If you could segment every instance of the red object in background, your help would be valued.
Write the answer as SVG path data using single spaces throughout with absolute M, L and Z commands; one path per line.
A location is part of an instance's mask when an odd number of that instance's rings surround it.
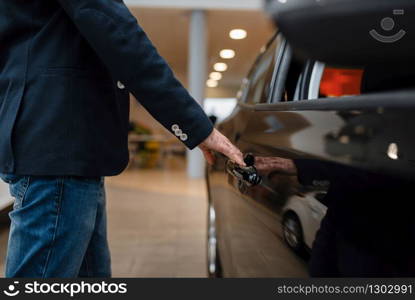
M 320 87 L 320 94 L 327 97 L 336 97 L 350 95 L 361 95 L 361 87 L 363 75 L 363 70 L 357 69 L 344 69 L 326 68 L 324 71 Z

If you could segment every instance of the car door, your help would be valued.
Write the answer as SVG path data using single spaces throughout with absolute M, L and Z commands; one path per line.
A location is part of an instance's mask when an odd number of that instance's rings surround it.
M 414 112 L 413 93 L 406 91 L 401 92 L 359 95 L 364 90 L 363 69 L 348 70 L 327 66 L 318 62 L 302 62 L 295 57 L 287 45 L 282 50 L 273 74 L 272 91 L 268 99 L 259 103 L 251 100 L 249 90 L 253 85 L 249 85 L 246 101 L 242 102 L 228 122 L 239 123 L 238 131 L 231 130 L 227 134 L 244 153 L 251 153 L 257 157 L 282 158 L 294 161 L 300 170 L 297 176 L 288 175 L 276 170 L 261 174 L 262 180 L 258 186 L 244 186 L 240 179 L 226 173 L 222 167 L 220 174 L 223 194 L 212 197 L 217 213 L 218 243 L 225 276 L 258 277 L 307 277 L 307 257 L 302 256 L 286 245 L 281 225 L 290 199 L 297 195 L 327 195 L 333 186 L 337 187 L 337 196 L 344 197 L 338 191 L 344 192 L 351 199 L 344 199 L 342 204 L 345 211 L 341 217 L 350 224 L 350 233 L 358 235 L 364 232 L 362 239 L 371 240 L 372 245 L 382 238 L 380 232 L 389 232 L 388 223 L 378 221 L 387 218 L 389 209 L 395 217 L 403 213 L 386 201 L 381 204 L 371 202 L 370 191 L 379 196 L 379 179 L 387 175 L 386 186 L 390 182 L 399 182 L 398 177 L 407 180 L 414 177 L 413 164 L 414 145 L 411 141 L 411 133 L 404 128 L 413 128 L 414 120 L 410 117 Z M 375 228 L 367 221 L 363 228 L 360 222 L 369 214 L 383 229 Z M 303 223 L 299 220 L 302 235 L 313 230 L 318 225 Z M 304 243 L 311 244 L 315 237 L 310 237 Z M 407 224 L 400 219 L 396 219 L 399 224 Z M 219 165 L 224 165 L 226 161 L 220 161 Z M 358 198 L 361 203 L 351 201 Z M 410 229 L 404 228 L 409 235 Z M 228 126 L 225 121 L 222 128 Z M 331 193 L 331 199 L 337 197 Z
M 247 221 L 244 236 L 244 255 L 232 256 L 235 276 L 274 277 L 308 277 L 307 260 L 300 256 L 286 245 L 282 231 L 282 213 L 286 204 L 291 197 L 299 193 L 299 185 L 295 177 L 271 171 L 261 175 L 263 180 L 259 185 L 251 187 L 243 187 L 237 178 L 230 175 L 228 180 L 235 193 L 232 215 L 237 216 L 244 215 Z M 240 105 L 251 113 L 245 119 L 246 125 L 235 142 L 243 153 L 250 153 L 258 157 L 280 157 L 293 158 L 299 156 L 291 148 L 291 139 L 293 135 L 305 129 L 311 125 L 302 115 L 292 112 L 258 111 L 258 107 L 269 105 L 276 98 L 280 98 L 280 102 L 286 102 L 294 97 L 296 87 L 299 86 L 300 76 L 306 67 L 305 63 L 292 64 L 292 53 L 290 48 L 286 43 L 280 60 L 275 66 L 271 96 L 262 103 L 257 103 L 250 98 L 249 93 L 245 102 Z M 239 245 L 231 245 L 231 253 L 240 252 Z
M 293 277 L 306 275 L 306 263 L 287 248 L 281 238 L 279 220 L 276 211 L 282 208 L 279 202 L 284 196 L 275 193 L 276 189 L 272 188 L 273 179 L 280 188 L 278 192 L 290 193 L 292 178 L 284 178 L 280 180 L 273 178 L 257 187 L 248 190 L 246 195 L 241 192 L 237 179 L 227 173 L 225 169 L 226 161 L 223 157 L 219 157 L 216 163 L 209 171 L 209 185 L 210 197 L 215 211 L 216 229 L 220 259 L 225 277 L 243 277 L 284 276 Z M 266 117 L 257 122 L 253 121 L 257 114 L 255 110 L 256 105 L 269 103 L 273 97 L 275 86 L 278 82 L 279 73 L 289 57 L 286 55 L 287 44 L 281 35 L 277 35 L 265 49 L 258 59 L 244 84 L 246 88 L 242 90 L 242 94 L 237 108 L 228 120 L 217 127 L 245 152 L 265 153 L 267 147 L 259 149 L 254 143 L 247 143 L 247 139 L 253 141 L 256 137 L 251 135 L 263 132 L 267 121 Z M 305 126 L 301 120 L 297 120 L 300 127 Z M 268 147 L 270 156 L 275 153 Z

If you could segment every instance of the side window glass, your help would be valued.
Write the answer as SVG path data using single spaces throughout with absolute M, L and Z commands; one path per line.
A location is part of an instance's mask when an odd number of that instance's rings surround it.
M 412 68 L 398 65 L 393 67 L 389 67 L 373 65 L 362 68 L 340 68 L 336 66 L 326 65 L 317 62 L 315 65 L 323 65 L 319 80 L 313 84 L 311 79 L 310 86 L 310 91 L 314 88 L 314 98 L 337 98 L 349 96 L 354 96 L 376 92 L 385 91 L 390 91 L 398 89 L 413 87 L 414 77 Z M 308 99 L 314 99 L 310 97 Z
M 302 78 L 302 74 L 305 70 L 306 62 L 297 58 L 294 54 L 290 46 L 288 44 L 284 51 L 283 57 L 278 65 L 278 71 L 275 78 L 273 99 L 272 100 L 273 103 L 280 102 L 286 102 L 291 101 L 298 100 L 299 96 L 299 92 L 298 88 L 300 87 Z
M 311 75 L 308 99 L 327 98 L 335 98 L 347 96 L 354 96 L 362 94 L 362 84 L 364 69 L 350 69 L 333 67 L 316 61 Z
M 252 104 L 263 103 L 267 103 L 272 91 L 273 77 L 274 72 L 278 54 L 281 49 L 282 41 L 281 35 L 278 35 L 265 51 L 259 58 L 256 63 L 249 76 L 248 81 L 249 89 L 248 87 L 246 98 L 246 102 Z
M 305 63 L 299 60 L 292 59 L 290 63 L 289 69 L 287 75 L 283 91 L 282 97 L 280 101 L 283 102 L 298 100 L 299 96 L 298 94 L 300 86 L 305 67 Z
M 337 97 L 359 95 L 361 94 L 361 90 L 363 74 L 363 69 L 345 69 L 337 68 L 326 66 L 324 70 L 320 84 L 319 93 L 319 98 L 332 98 Z

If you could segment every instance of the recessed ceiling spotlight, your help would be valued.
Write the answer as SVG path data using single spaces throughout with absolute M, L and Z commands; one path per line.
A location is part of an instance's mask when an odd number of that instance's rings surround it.
M 206 85 L 210 88 L 214 88 L 218 86 L 218 81 L 210 79 L 208 79 Z
M 235 57 L 235 51 L 231 49 L 224 49 L 220 51 L 220 57 L 224 59 L 231 59 Z
M 230 31 L 229 35 L 231 39 L 237 40 L 241 40 L 246 38 L 247 36 L 247 31 L 243 29 L 234 29 Z
M 227 70 L 228 68 L 227 64 L 225 63 L 216 63 L 214 66 L 214 70 L 218 72 L 223 72 Z
M 214 72 L 210 73 L 210 79 L 217 81 L 222 79 L 223 76 L 222 73 L 218 72 Z

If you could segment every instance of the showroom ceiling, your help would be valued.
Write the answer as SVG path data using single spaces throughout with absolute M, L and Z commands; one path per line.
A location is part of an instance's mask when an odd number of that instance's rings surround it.
M 221 90 L 224 97 L 234 96 L 242 80 L 245 76 L 262 46 L 270 39 L 274 30 L 266 15 L 260 11 L 208 10 L 207 14 L 208 32 L 208 71 L 211 73 L 213 64 L 223 61 L 227 63 L 229 67 L 227 71 L 223 73 L 223 78 L 219 83 L 219 87 L 215 89 L 209 88 L 207 94 L 219 94 L 214 90 Z M 190 14 L 188 10 L 173 9 L 131 8 L 131 10 L 161 53 L 172 67 L 180 79 L 186 83 L 187 79 L 186 75 L 187 71 L 189 19 Z M 248 33 L 247 38 L 242 40 L 232 40 L 229 36 L 229 32 L 236 28 L 245 29 Z M 233 49 L 236 53 L 235 59 L 227 60 L 220 59 L 219 52 L 223 49 Z

